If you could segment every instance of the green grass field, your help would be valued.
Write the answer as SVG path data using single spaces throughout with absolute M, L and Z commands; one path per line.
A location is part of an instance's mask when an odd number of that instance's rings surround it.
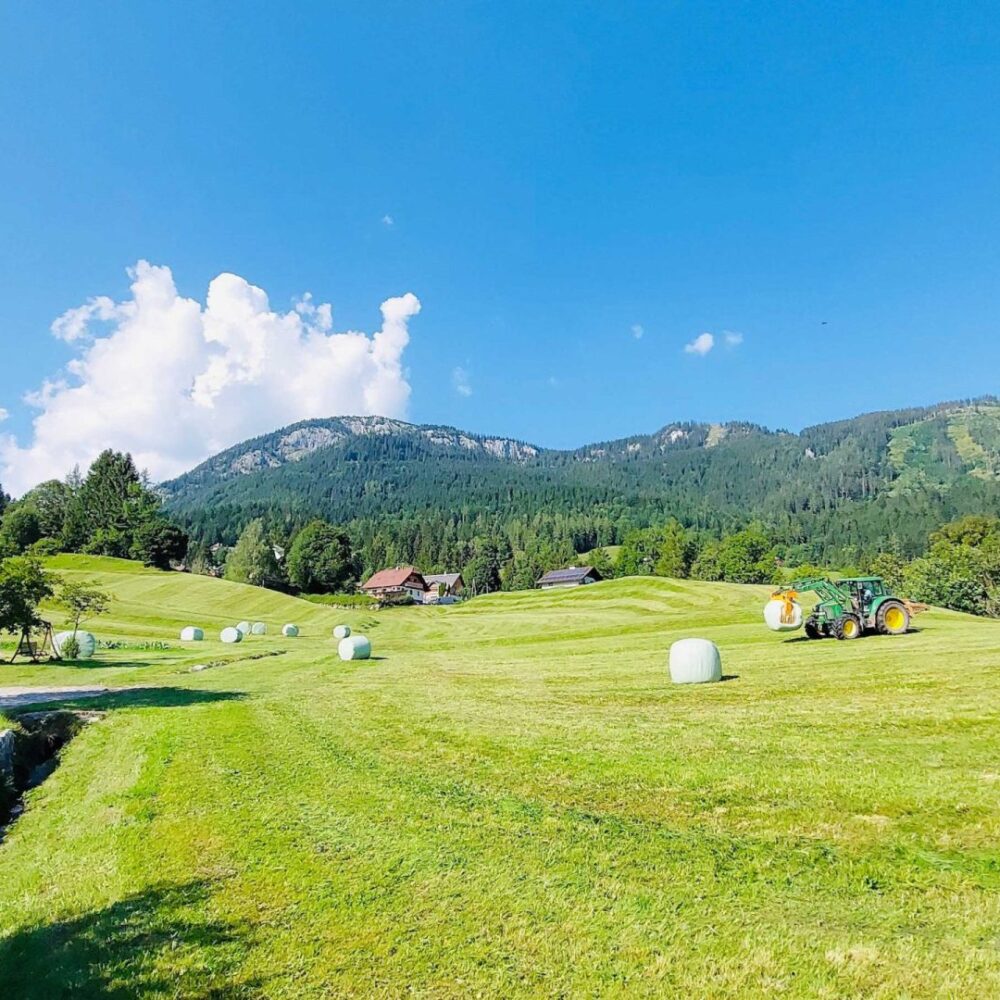
M 99 638 L 169 641 L 169 651 L 106 651 L 94 666 L 3 666 L 0 684 L 143 684 L 146 688 L 82 703 L 107 710 L 68 746 L 54 775 L 29 795 L 27 810 L 0 846 L 0 995 L 14 997 L 605 997 L 990 997 L 1000 987 L 1000 624 L 932 610 L 907 637 L 815 643 L 766 631 L 759 616 L 767 588 L 659 580 L 622 579 L 574 591 L 496 595 L 453 607 L 346 612 L 221 581 L 159 573 L 108 560 L 63 557 L 53 562 L 66 575 L 99 580 L 117 598 L 109 614 L 90 625 Z M 672 687 L 665 671 L 670 641 L 690 634 L 713 638 L 722 649 L 724 684 Z M 342 664 L 329 631 L 341 619 L 369 633 L 377 659 Z M 214 640 L 220 627 L 245 617 L 266 619 L 273 633 L 229 648 Z M 212 641 L 182 647 L 176 633 L 186 623 L 202 625 Z M 273 634 L 288 620 L 303 628 L 297 640 Z M 194 674 L 192 664 L 220 663 Z

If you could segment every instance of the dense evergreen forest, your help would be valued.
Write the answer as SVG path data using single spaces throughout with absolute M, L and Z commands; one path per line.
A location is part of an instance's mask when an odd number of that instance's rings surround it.
M 307 421 L 231 448 L 163 487 L 167 509 L 199 543 L 233 545 L 247 522 L 260 517 L 274 537 L 285 543 L 308 521 L 318 516 L 346 530 L 366 571 L 383 565 L 412 562 L 429 571 L 463 567 L 487 539 L 513 560 L 530 557 L 532 564 L 567 561 L 596 547 L 622 544 L 633 532 L 676 520 L 701 545 L 759 523 L 775 541 L 782 562 L 856 566 L 885 551 L 912 558 L 925 552 L 932 531 L 965 514 L 1000 514 L 1000 404 L 991 398 L 861 416 L 792 433 L 747 425 L 672 424 L 658 432 L 569 451 L 539 449 L 519 442 L 366 417 Z
M 227 450 L 171 483 L 154 488 L 127 455 L 106 451 L 85 474 L 47 481 L 13 503 L 0 491 L 0 557 L 80 551 L 140 559 L 152 566 L 223 575 L 235 581 L 308 593 L 345 593 L 378 567 L 413 563 L 426 572 L 460 570 L 471 593 L 532 587 L 544 570 L 586 561 L 606 576 L 643 574 L 758 583 L 840 570 L 877 572 L 910 597 L 979 614 L 1000 615 L 1000 404 L 987 399 L 871 415 L 790 433 L 748 425 L 671 424 L 660 432 L 568 451 L 543 450 L 521 442 L 371 417 L 306 421 Z

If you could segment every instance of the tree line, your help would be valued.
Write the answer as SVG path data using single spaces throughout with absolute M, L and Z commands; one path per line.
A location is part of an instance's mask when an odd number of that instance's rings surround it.
M 1000 518 L 991 513 L 965 516 L 934 528 L 918 547 L 894 531 L 895 519 L 885 518 L 878 544 L 843 547 L 824 559 L 797 525 L 785 518 L 725 521 L 726 529 L 658 510 L 654 505 L 632 510 L 623 499 L 580 512 L 555 486 L 551 504 L 505 513 L 468 502 L 446 511 L 439 507 L 379 516 L 355 517 L 339 523 L 266 503 L 249 519 L 244 507 L 209 504 L 178 525 L 157 492 L 127 454 L 105 450 L 83 476 L 76 470 L 64 480 L 48 480 L 12 503 L 0 490 L 0 556 L 80 552 L 136 559 L 159 568 L 174 566 L 256 585 L 309 594 L 350 593 L 369 574 L 387 566 L 414 564 L 425 572 L 461 572 L 471 593 L 528 589 L 549 569 L 588 562 L 604 576 L 649 575 L 747 583 L 776 583 L 796 572 L 876 571 L 908 597 L 979 614 L 997 615 L 1000 610 Z M 877 520 L 888 500 L 877 496 L 841 518 L 841 532 L 857 538 L 860 523 Z M 920 493 L 891 496 L 894 509 L 907 510 L 907 500 L 920 503 Z M 839 447 L 835 431 L 826 428 L 828 447 Z M 225 529 L 205 531 L 213 521 Z
M 716 539 L 687 529 L 675 518 L 659 526 L 632 530 L 618 547 L 600 546 L 581 554 L 568 542 L 533 536 L 510 536 L 500 527 L 451 550 L 455 557 L 450 563 L 384 558 L 391 550 L 384 539 L 369 538 L 367 548 L 345 530 L 316 518 L 292 534 L 284 561 L 277 556 L 286 538 L 277 526 L 257 517 L 247 525 L 233 548 L 192 567 L 196 571 L 221 573 L 235 581 L 312 593 L 347 593 L 370 573 L 386 566 L 412 563 L 425 572 L 460 571 L 471 593 L 531 589 L 544 572 L 572 564 L 593 566 L 605 579 L 623 576 L 654 576 L 752 584 L 779 584 L 801 576 L 829 576 L 881 575 L 901 596 L 979 615 L 1000 616 L 1000 517 L 971 515 L 942 526 L 930 535 L 925 553 L 907 560 L 889 538 L 886 550 L 857 565 L 822 565 L 795 560 L 796 549 L 759 522 Z
M 748 425 L 727 425 L 722 440 L 709 444 L 709 427 L 679 423 L 661 433 L 594 445 L 572 452 L 545 451 L 520 463 L 465 449 L 435 444 L 417 430 L 390 435 L 355 436 L 272 468 L 241 476 L 230 467 L 243 453 L 233 448 L 226 463 L 192 472 L 168 485 L 168 506 L 195 540 L 231 547 L 248 521 L 258 518 L 285 540 L 316 516 L 347 531 L 365 566 L 411 562 L 421 566 L 464 566 L 483 539 L 506 536 L 514 554 L 555 546 L 582 553 L 599 546 L 621 545 L 632 531 L 660 527 L 674 517 L 700 541 L 732 535 L 757 520 L 785 544 L 789 560 L 834 565 L 864 563 L 892 544 L 908 559 L 923 554 L 930 531 L 965 514 L 1000 514 L 1000 407 L 990 400 L 955 410 L 954 406 L 873 414 L 793 433 L 768 431 Z M 253 442 L 254 448 L 278 447 L 283 431 Z M 965 440 L 969 458 L 965 459 L 956 442 Z
M 162 500 L 128 454 L 107 450 L 98 456 L 85 476 L 75 469 L 65 480 L 52 479 L 42 483 L 14 502 L 3 494 L 0 503 L 0 556 L 12 556 L 30 553 L 45 555 L 61 552 L 77 552 L 139 560 L 147 565 L 163 569 L 184 559 L 188 545 L 188 534 L 164 513 Z

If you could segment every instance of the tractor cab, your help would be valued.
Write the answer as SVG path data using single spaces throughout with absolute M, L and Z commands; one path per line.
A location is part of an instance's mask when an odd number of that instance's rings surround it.
M 888 591 L 883 580 L 877 577 L 842 578 L 839 583 L 849 592 L 854 609 L 858 614 L 867 619 L 871 612 L 876 599 L 887 596 Z

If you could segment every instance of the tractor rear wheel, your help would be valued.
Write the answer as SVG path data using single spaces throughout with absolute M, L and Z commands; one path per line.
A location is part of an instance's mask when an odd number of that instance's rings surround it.
M 837 639 L 842 640 L 856 639 L 860 637 L 862 633 L 862 629 L 860 620 L 855 614 L 846 614 L 834 622 L 833 631 Z
M 823 638 L 823 634 L 817 626 L 811 622 L 807 622 L 805 625 L 805 634 L 808 639 L 814 640 Z
M 909 612 L 902 602 L 894 600 L 883 602 L 876 614 L 876 627 L 879 633 L 885 635 L 899 635 L 907 632 L 910 620 Z

